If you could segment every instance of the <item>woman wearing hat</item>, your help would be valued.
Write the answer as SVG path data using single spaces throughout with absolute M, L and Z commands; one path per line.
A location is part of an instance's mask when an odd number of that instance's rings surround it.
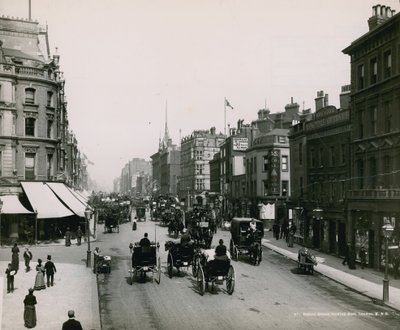
M 29 291 L 28 295 L 25 296 L 24 303 L 24 324 L 26 328 L 34 328 L 36 325 L 37 320 L 36 317 L 36 312 L 35 305 L 37 304 L 36 297 L 33 295 L 34 289 L 30 288 L 28 291 Z
M 36 275 L 34 289 L 37 290 L 45 289 L 46 288 L 44 278 L 45 269 L 43 265 L 42 264 L 42 260 L 40 259 L 38 259 L 38 264 L 36 267 L 37 274 Z

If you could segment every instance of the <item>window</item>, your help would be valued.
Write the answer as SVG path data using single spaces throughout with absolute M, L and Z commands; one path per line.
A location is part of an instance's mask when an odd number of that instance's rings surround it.
M 285 143 L 286 141 L 286 140 L 285 136 L 278 136 L 278 142 L 281 143 Z
M 25 156 L 25 180 L 34 180 L 35 178 L 35 154 L 33 153 L 26 153 Z
M 345 144 L 341 144 L 341 164 L 345 164 L 346 160 L 345 157 L 346 159 L 345 155 L 346 149 Z
M 303 177 L 300 177 L 299 180 L 300 192 L 300 196 L 303 197 L 304 191 L 304 186 Z
M 25 91 L 25 103 L 28 104 L 34 104 L 35 102 L 35 90 L 31 88 L 27 88 Z
M 263 195 L 266 196 L 268 195 L 268 181 L 266 180 L 264 181 L 263 182 Z
M 359 65 L 357 69 L 357 84 L 358 90 L 360 90 L 364 88 L 364 65 Z
M 384 53 L 384 78 L 389 78 L 391 75 L 392 62 L 391 51 L 389 50 Z
M 253 158 L 254 173 L 257 173 L 257 167 L 256 164 L 257 166 L 256 158 Z
M 29 118 L 25 118 L 25 135 L 28 136 L 35 136 L 35 118 L 27 117 Z
M 49 107 L 53 107 L 53 92 L 49 91 L 47 93 L 47 106 Z
M 288 181 L 284 180 L 286 181 L 282 181 L 282 196 L 287 196 L 288 194 Z
M 284 155 L 286 156 L 282 156 L 282 171 L 288 171 L 288 156 Z
M 53 136 L 52 134 L 53 122 L 52 120 L 48 120 L 47 123 L 47 138 L 52 138 Z
M 384 108 L 384 122 L 385 120 L 384 127 L 385 133 L 389 133 L 391 130 L 391 123 L 392 119 L 391 108 L 391 103 L 389 102 L 385 102 L 383 106 Z
M 361 140 L 363 138 L 364 134 L 363 135 L 364 131 L 364 125 L 363 127 L 364 118 L 364 113 L 361 111 L 359 111 L 358 116 L 359 117 L 358 120 L 358 136 Z
M 310 150 L 311 166 L 312 168 L 316 166 L 315 151 L 316 150 L 312 149 Z
M 370 160 L 370 188 L 372 189 L 376 188 L 377 178 L 376 160 L 374 157 L 371 157 Z
M 376 58 L 372 58 L 370 62 L 370 83 L 371 85 L 376 83 L 377 81 L 377 60 Z
M 358 189 L 363 189 L 364 187 L 364 164 L 363 160 L 359 159 L 358 161 L 357 159 L 357 169 L 358 185 Z
M 323 148 L 320 148 L 319 151 L 319 163 L 320 167 L 323 167 L 324 166 L 323 157 L 323 152 L 324 154 Z
M 3 155 L 1 150 L 0 152 L 0 178 L 2 175 L 2 160 L 3 156 L 2 158 Z
M 196 160 L 202 160 L 203 158 L 203 151 L 201 150 L 196 150 Z
M 383 157 L 383 167 L 384 173 L 383 177 L 384 181 L 383 183 L 385 188 L 389 188 L 391 186 L 392 170 L 392 161 L 391 157 L 387 155 Z
M 303 159 L 303 145 L 301 142 L 299 145 L 299 164 L 302 165 Z
M 47 179 L 50 180 L 51 180 L 51 178 L 53 174 L 53 165 L 52 167 L 53 154 L 48 154 L 47 157 Z
M 263 170 L 264 172 L 268 171 L 268 156 L 263 156 Z
M 204 164 L 196 164 L 196 174 L 201 175 L 205 173 L 203 173 L 204 171 Z
M 331 166 L 335 166 L 335 150 L 334 146 L 331 146 L 330 149 L 330 164 Z
M 376 106 L 371 109 L 371 135 L 376 135 L 377 131 L 377 108 Z

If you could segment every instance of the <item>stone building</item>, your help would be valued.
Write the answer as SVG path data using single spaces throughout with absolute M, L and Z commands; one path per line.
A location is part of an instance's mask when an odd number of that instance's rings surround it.
M 347 216 L 345 208 L 345 196 L 350 184 L 349 180 L 350 158 L 350 112 L 348 108 L 350 90 L 349 86 L 344 86 L 340 97 L 342 106 L 338 109 L 328 103 L 328 96 L 323 91 L 319 91 L 315 100 L 315 113 L 307 115 L 297 124 L 293 126 L 290 132 L 291 196 L 288 208 L 292 210 L 292 217 L 298 229 L 296 236 L 297 241 L 302 244 L 336 254 L 343 255 L 347 240 L 346 234 L 347 222 Z
M 399 207 L 400 197 L 400 43 L 400 15 L 389 7 L 381 5 L 377 5 L 372 8 L 372 16 L 368 19 L 369 30 L 353 42 L 342 51 L 351 57 L 351 129 L 351 185 L 348 194 L 348 217 L 349 227 L 347 231 L 353 248 L 358 252 L 359 246 L 365 246 L 368 252 L 368 264 L 378 269 L 382 264 L 384 256 L 382 226 L 386 221 L 390 221 L 395 228 L 392 242 L 398 244 L 400 236 L 400 211 Z
M 220 147 L 226 138 L 222 133 L 217 134 L 215 128 L 213 127 L 209 130 L 196 130 L 189 136 L 182 138 L 181 143 L 181 172 L 179 182 L 179 197 L 186 200 L 186 207 L 190 208 L 197 203 L 201 204 L 205 201 L 206 193 L 210 191 L 210 165 L 209 163 L 213 158 L 215 154 L 220 152 Z

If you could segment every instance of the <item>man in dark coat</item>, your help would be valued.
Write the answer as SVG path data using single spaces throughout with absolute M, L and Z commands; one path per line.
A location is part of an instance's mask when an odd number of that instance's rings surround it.
M 140 240 L 139 245 L 142 247 L 150 247 L 151 244 L 149 239 L 148 238 L 148 233 L 145 233 L 143 238 Z
M 25 262 L 26 272 L 30 271 L 30 262 L 32 259 L 32 255 L 31 250 L 30 252 L 28 248 L 26 248 L 24 253 L 23 256 Z
M 76 320 L 75 319 L 75 314 L 73 310 L 69 310 L 68 313 L 69 320 L 63 323 L 62 330 L 83 330 L 83 329 L 80 322 Z
M 56 268 L 54 264 L 51 260 L 51 256 L 49 254 L 47 257 L 47 263 L 46 261 L 44 268 L 45 266 L 47 281 L 47 287 L 51 286 L 49 285 L 53 286 L 54 282 L 54 273 L 56 272 Z

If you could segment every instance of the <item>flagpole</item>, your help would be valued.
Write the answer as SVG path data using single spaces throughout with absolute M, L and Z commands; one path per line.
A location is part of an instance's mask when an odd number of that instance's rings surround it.
M 226 137 L 226 98 L 224 98 L 224 134 Z

